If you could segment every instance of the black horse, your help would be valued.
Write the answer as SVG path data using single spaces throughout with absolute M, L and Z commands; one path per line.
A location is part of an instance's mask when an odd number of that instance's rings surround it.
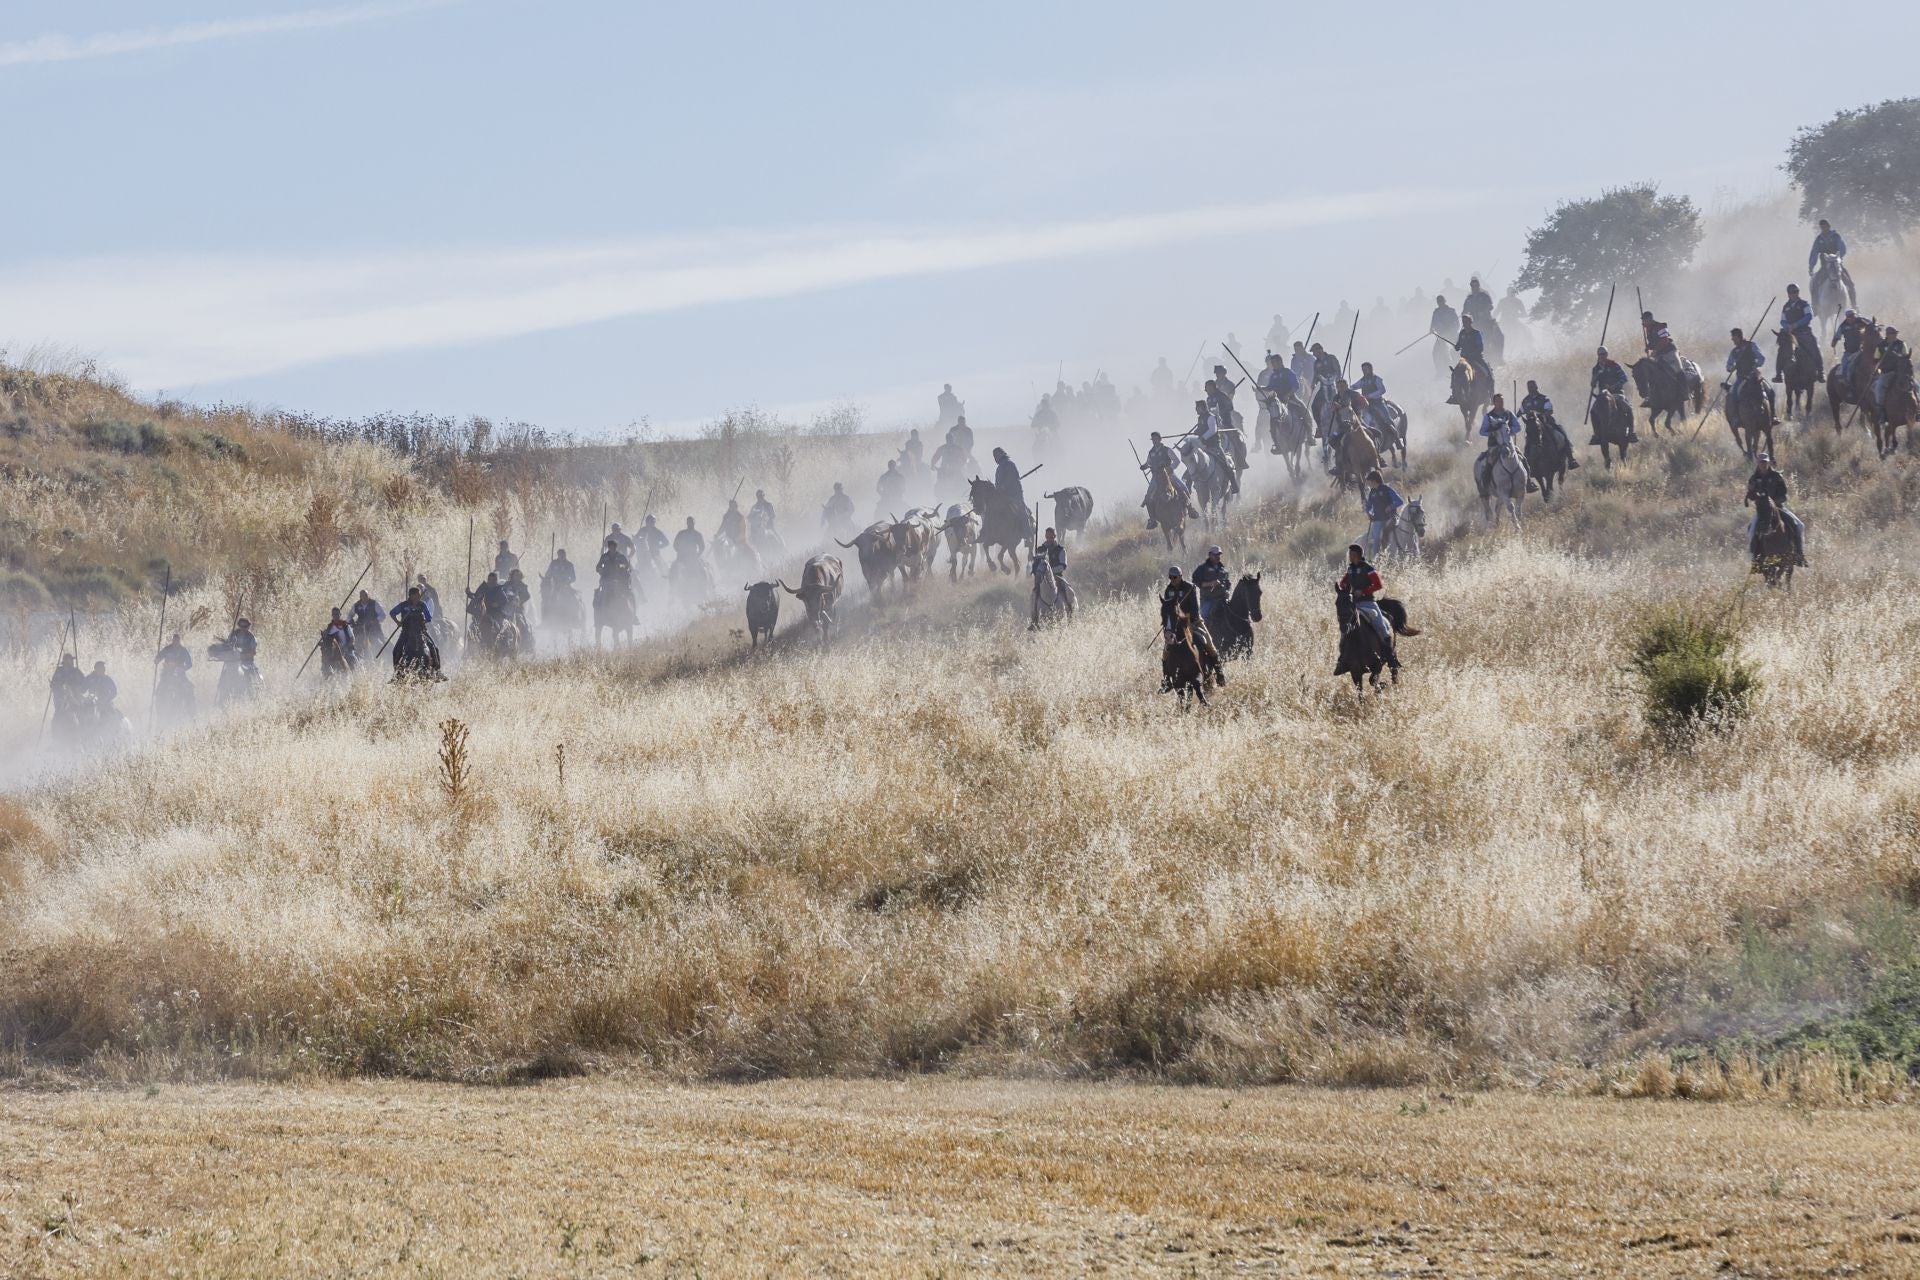
M 1543 501 L 1550 504 L 1555 485 L 1564 483 L 1567 471 L 1579 467 L 1571 442 L 1559 424 L 1542 413 L 1529 413 L 1522 416 L 1525 424 L 1524 458 L 1528 474 L 1539 482 Z
M 440 652 L 431 634 L 426 619 L 422 617 L 404 620 L 392 645 L 393 678 L 395 682 L 411 680 L 443 680 Z
M 1810 329 L 1775 330 L 1777 342 L 1776 376 L 1780 378 L 1786 389 L 1786 413 L 1792 417 L 1797 411 L 1803 418 L 1813 413 L 1815 388 L 1824 379 L 1824 365 L 1819 347 Z
M 1350 675 L 1357 694 L 1363 690 L 1363 677 L 1374 690 L 1380 689 L 1380 672 L 1391 667 L 1391 680 L 1396 684 L 1399 678 L 1396 646 L 1391 636 L 1383 641 L 1373 626 L 1360 616 L 1348 592 L 1344 588 L 1336 591 L 1336 617 L 1340 631 L 1339 658 L 1334 675 Z M 1418 635 L 1419 631 L 1408 624 L 1404 606 L 1399 600 L 1384 598 L 1378 602 L 1381 613 L 1388 619 L 1393 635 Z
M 1621 393 L 1603 390 L 1595 392 L 1591 410 L 1592 435 L 1589 443 L 1600 447 L 1606 468 L 1610 471 L 1614 464 L 1613 450 L 1617 449 L 1620 462 L 1625 463 L 1630 446 L 1639 439 L 1635 430 L 1635 415 L 1631 405 Z
M 1262 621 L 1260 573 L 1241 575 L 1227 600 L 1212 613 L 1209 626 L 1221 657 L 1227 659 L 1252 656 L 1255 624 Z

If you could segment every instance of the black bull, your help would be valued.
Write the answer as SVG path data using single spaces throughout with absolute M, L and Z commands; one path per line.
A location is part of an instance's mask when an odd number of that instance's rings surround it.
M 1069 533 L 1079 533 L 1084 531 L 1093 514 L 1093 498 L 1089 490 L 1080 486 L 1073 486 L 1043 494 L 1054 503 L 1054 528 L 1063 539 Z

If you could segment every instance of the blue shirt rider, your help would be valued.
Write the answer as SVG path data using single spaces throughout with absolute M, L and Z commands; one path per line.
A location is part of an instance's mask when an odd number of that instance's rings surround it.
M 1505 407 L 1503 394 L 1497 392 L 1492 395 L 1491 405 L 1484 414 L 1478 433 L 1488 441 L 1488 451 L 1513 445 L 1520 429 L 1517 420 L 1511 411 Z
M 1848 308 L 1829 341 L 1830 348 L 1837 344 L 1842 346 L 1842 355 L 1839 370 L 1843 382 L 1850 381 L 1853 367 L 1863 345 L 1870 324 L 1852 308 Z
M 1813 272 L 1819 257 L 1823 254 L 1830 253 L 1843 260 L 1848 252 L 1845 241 L 1826 219 L 1821 219 L 1818 224 L 1820 229 L 1811 246 L 1808 261 L 1808 274 Z
M 1606 391 L 1618 394 L 1624 394 L 1629 381 L 1629 376 L 1625 368 L 1610 356 L 1609 349 L 1601 345 L 1596 352 L 1596 362 L 1591 375 L 1592 385 L 1596 391 Z
M 1370 469 L 1365 478 L 1365 492 L 1362 500 L 1363 510 L 1369 522 L 1366 543 L 1369 555 L 1376 556 L 1380 554 L 1389 528 L 1405 504 L 1405 498 L 1386 482 L 1378 469 Z
M 1141 503 L 1142 508 L 1148 507 L 1157 474 L 1164 474 L 1180 499 L 1188 504 L 1189 515 L 1197 516 L 1197 511 L 1191 507 L 1189 486 L 1178 470 L 1179 458 L 1173 449 L 1163 442 L 1161 432 L 1150 432 L 1151 444 L 1141 468 L 1149 474 L 1148 490 Z M 1158 527 L 1158 520 L 1149 513 L 1148 527 L 1153 529 Z
M 1218 545 L 1209 546 L 1204 562 L 1194 570 L 1190 579 L 1198 594 L 1201 621 L 1211 629 L 1213 616 L 1227 599 L 1231 584 L 1231 574 L 1222 561 L 1223 551 Z
M 1780 327 L 1787 331 L 1811 330 L 1813 319 L 1813 310 L 1810 303 L 1800 296 L 1798 285 L 1791 284 L 1787 285 L 1787 301 L 1783 304 L 1780 315 Z

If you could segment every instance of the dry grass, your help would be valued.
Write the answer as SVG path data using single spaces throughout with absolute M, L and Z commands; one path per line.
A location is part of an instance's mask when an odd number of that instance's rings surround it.
M 1920 865 L 1920 674 L 1898 638 L 1920 624 L 1916 575 L 1898 558 L 1920 498 L 1920 469 L 1816 425 L 1782 431 L 1781 447 L 1817 565 L 1787 594 L 1750 586 L 1738 553 L 1744 469 L 1717 420 L 1605 474 L 1591 455 L 1551 513 L 1531 506 L 1524 535 L 1482 531 L 1448 409 L 1413 404 L 1427 446 L 1403 486 L 1426 498 L 1433 533 L 1426 565 L 1388 571 L 1428 635 L 1408 643 L 1409 678 L 1385 703 L 1364 708 L 1333 678 L 1328 570 L 1359 520 L 1316 479 L 1244 514 L 1225 537 L 1231 562 L 1268 570 L 1260 647 L 1210 713 L 1183 718 L 1157 694 L 1149 599 L 1166 559 L 1130 505 L 1131 465 L 1110 440 L 1068 442 L 1048 481 L 1089 477 L 1120 519 L 1074 552 L 1084 607 L 1074 625 L 1030 639 L 1018 628 L 1018 585 L 924 583 L 908 605 L 854 607 L 831 653 L 792 640 L 751 661 L 713 620 L 618 657 L 583 657 L 402 693 L 376 683 L 277 699 L 114 764 L 22 789 L 0 816 L 0 1044 L 13 1066 L 117 1078 L 384 1073 L 489 1081 L 553 1061 L 726 1078 L 938 1070 L 1204 1081 L 1402 1084 L 1551 1080 L 1653 1096 L 1904 1097 L 1900 1063 L 1775 1056 L 1787 1031 L 1858 1006 L 1876 975 L 1912 954 Z M 264 663 L 280 691 L 336 594 L 371 557 L 378 585 L 416 567 L 453 582 L 469 523 L 522 540 L 552 513 L 645 505 L 632 472 L 561 479 L 539 500 L 481 476 L 429 475 L 369 446 L 280 440 L 256 421 L 248 457 L 311 450 L 308 461 L 224 490 L 205 526 L 225 538 L 253 525 L 296 566 L 210 575 L 175 601 L 176 614 L 263 609 Z M 1730 612 L 1761 686 L 1744 721 L 1688 741 L 1649 731 L 1627 664 L 1640 618 L 1667 601 Z M 738 466 L 776 473 L 791 536 L 805 530 L 825 479 L 888 443 L 772 434 L 744 417 L 645 456 L 717 512 Z M 150 604 L 87 620 L 87 653 L 141 673 L 157 622 Z M 51 645 L 0 673 L 0 711 L 30 745 Z M 74 379 L 26 389 L 64 430 L 116 404 L 111 386 Z M 13 498 L 43 528 L 87 514 L 17 485 Z M 1584 360 L 1520 369 L 1575 402 Z M 445 775 L 441 724 L 463 725 L 457 787 Z M 398 504 L 374 533 L 352 531 L 362 499 Z M 121 679 L 137 718 L 145 681 Z
M 951 1082 L 786 1084 L 672 1090 L 605 1080 L 508 1090 L 419 1085 L 0 1095 L 0 1132 L 11 1154 L 0 1200 L 0 1271 L 23 1277 L 82 1275 L 801 1275 L 1119 1274 L 1754 1275 L 1909 1274 L 1920 1262 L 1920 1122 L 1913 1113 L 1722 1108 L 1707 1125 L 1696 1108 L 1502 1094 L 1177 1090 Z

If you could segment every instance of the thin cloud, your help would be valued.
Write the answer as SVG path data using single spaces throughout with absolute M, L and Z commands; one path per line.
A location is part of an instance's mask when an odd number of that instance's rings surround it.
M 640 315 L 790 296 L 870 283 L 1102 254 L 1123 254 L 1212 237 L 1280 232 L 1349 221 L 1471 207 L 1488 199 L 1482 192 L 1381 191 L 998 230 L 853 230 L 490 249 L 428 251 L 333 258 L 218 254 L 84 259 L 0 271 L 0 289 L 16 322 L 28 317 L 34 331 L 12 335 L 21 343 L 49 340 L 91 351 L 142 387 L 176 387 L 257 376 L 340 358 L 454 347 Z
M 447 6 L 460 0 L 394 0 L 339 8 L 306 10 L 292 13 L 246 18 L 218 19 L 172 27 L 108 32 L 82 36 L 50 33 L 22 41 L 0 44 L 0 67 L 48 64 L 109 57 L 163 48 L 236 39 L 246 37 L 351 26 Z

